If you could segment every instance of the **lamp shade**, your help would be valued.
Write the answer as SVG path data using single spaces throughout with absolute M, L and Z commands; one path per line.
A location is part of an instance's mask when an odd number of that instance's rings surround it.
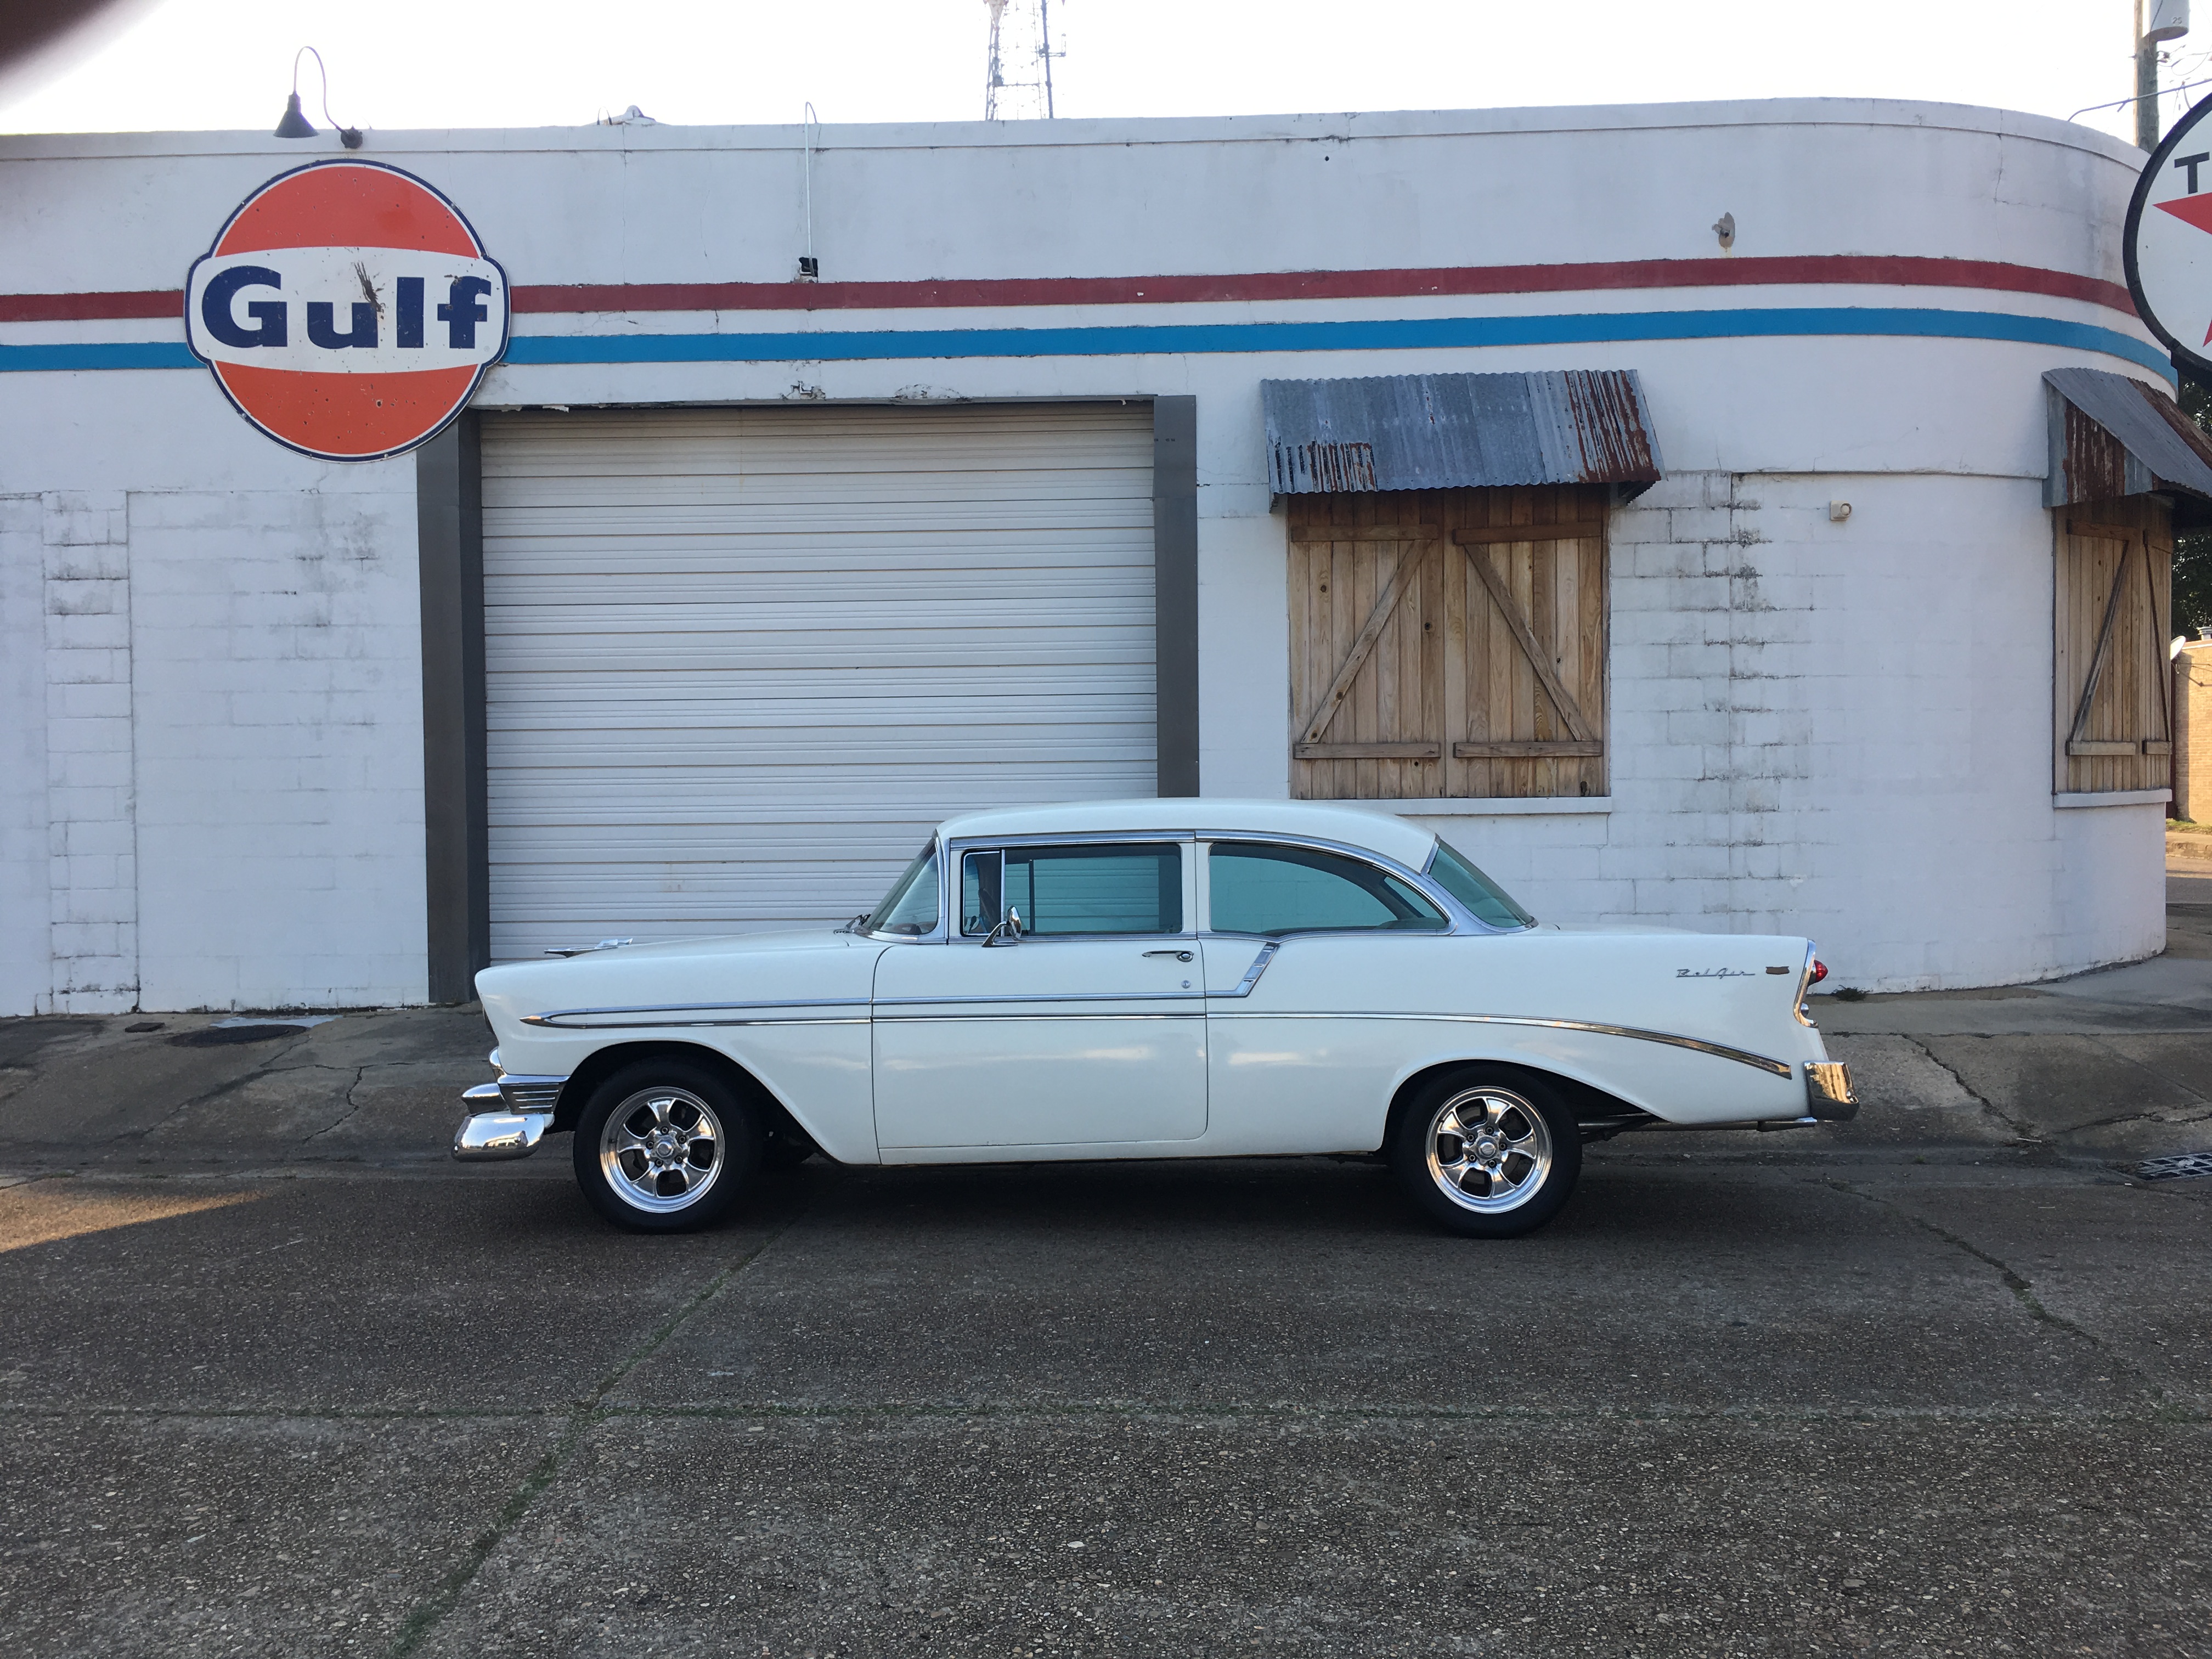
M 315 130 L 301 112 L 300 96 L 295 90 L 288 95 L 286 109 L 273 135 L 281 138 L 301 138 L 313 136 Z

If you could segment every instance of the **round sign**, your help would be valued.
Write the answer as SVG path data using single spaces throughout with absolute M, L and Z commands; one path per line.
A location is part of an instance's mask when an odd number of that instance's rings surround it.
M 191 271 L 185 289 L 186 340 L 242 416 L 271 438 L 312 457 L 343 461 L 373 460 L 403 453 L 432 438 L 462 410 L 506 348 L 509 325 L 508 281 L 461 213 L 440 191 L 414 175 L 381 163 L 347 159 L 313 163 L 268 181 L 237 208 Z
M 2192 107 L 2152 153 L 2136 186 L 2124 225 L 2124 257 L 2128 285 L 2139 316 L 2179 360 L 2202 373 L 2212 374 L 2212 128 L 2203 125 L 2212 113 L 2212 100 Z

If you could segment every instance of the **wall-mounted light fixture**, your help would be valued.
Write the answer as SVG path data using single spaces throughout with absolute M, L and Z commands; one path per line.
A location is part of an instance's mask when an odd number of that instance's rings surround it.
M 339 127 L 328 110 L 328 81 L 326 67 L 315 47 L 303 46 L 295 53 L 292 89 L 288 97 L 286 109 L 272 136 L 288 139 L 312 137 L 317 131 L 303 115 L 297 84 L 301 58 L 313 54 L 316 58 L 322 82 L 322 108 L 326 119 L 336 128 L 342 145 L 348 149 L 359 149 L 364 139 L 359 128 Z

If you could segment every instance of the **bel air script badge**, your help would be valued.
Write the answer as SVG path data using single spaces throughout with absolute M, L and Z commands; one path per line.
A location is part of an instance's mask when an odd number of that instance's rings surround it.
M 1676 978 L 1711 979 L 1724 979 L 1731 977 L 1751 977 L 1754 975 L 1748 970 L 1723 968 L 1697 969 L 1683 968 L 1676 969 Z

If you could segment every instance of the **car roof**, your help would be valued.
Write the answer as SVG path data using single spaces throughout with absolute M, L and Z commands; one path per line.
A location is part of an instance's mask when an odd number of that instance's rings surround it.
M 1085 802 L 988 810 L 947 819 L 940 832 L 949 841 L 1056 835 L 1172 831 L 1188 833 L 1297 836 L 1334 842 L 1379 854 L 1413 870 L 1425 866 L 1437 837 L 1431 833 L 1394 815 L 1335 804 L 1276 800 L 1172 798 Z

